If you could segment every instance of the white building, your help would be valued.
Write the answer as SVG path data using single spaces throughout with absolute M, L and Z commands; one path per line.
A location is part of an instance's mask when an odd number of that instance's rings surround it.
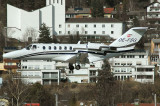
M 96 78 L 98 74 L 98 71 L 101 70 L 103 62 L 104 61 L 96 61 L 98 62 L 94 62 L 89 64 L 85 64 L 81 65 L 81 69 L 79 70 L 74 69 L 73 71 L 72 71 L 68 69 L 66 69 L 66 76 L 68 80 L 68 82 L 72 82 L 83 83 L 89 83 L 96 82 Z
M 61 77 L 60 72 L 61 74 L 61 70 L 56 69 L 56 63 L 54 61 L 44 60 L 21 60 L 21 69 L 17 71 L 21 73 L 21 77 L 22 81 L 23 81 L 25 82 L 23 83 L 30 84 L 38 82 L 44 85 L 48 85 L 55 84 L 55 83 L 59 84 L 61 78 L 59 77 Z
M 46 7 L 30 12 L 14 7 L 8 4 L 7 7 L 7 31 L 8 37 L 17 38 L 15 39 L 23 40 L 27 40 L 27 37 L 33 37 L 33 41 L 34 40 L 38 37 L 38 32 L 41 25 L 41 24 L 45 23 L 50 29 L 51 36 L 52 35 L 59 35 L 59 32 L 64 35 L 65 33 L 65 0 L 46 0 Z M 28 34 L 27 32 L 32 32 Z M 30 31 L 33 30 L 33 32 Z
M 77 35 L 75 34 L 84 35 L 92 35 L 97 36 L 106 35 L 111 37 L 115 39 L 116 39 L 122 35 L 122 31 L 123 27 L 122 23 L 116 19 L 110 18 L 69 18 L 68 20 L 67 18 L 66 25 L 66 35 Z
M 155 1 L 160 2 L 160 0 L 150 0 L 150 3 L 155 2 Z
M 148 53 L 144 51 L 136 51 L 138 52 L 133 52 L 127 53 L 118 57 L 111 58 L 109 61 L 110 61 L 112 67 L 112 71 L 114 75 L 114 77 L 118 80 L 131 80 L 143 83 L 148 82 L 154 83 L 154 68 L 155 66 L 147 64 L 149 63 L 148 58 Z
M 21 73 L 21 78 L 24 83 L 29 84 L 30 84 L 38 82 L 45 85 L 58 84 L 59 84 L 61 80 L 66 80 L 69 82 L 85 83 L 96 82 L 96 77 L 98 74 L 98 70 L 100 70 L 102 66 L 103 62 L 104 61 L 100 61 L 89 64 L 81 64 L 81 69 L 79 70 L 74 69 L 73 71 L 69 70 L 68 65 L 68 63 L 57 62 L 48 60 L 21 60 L 21 69 L 20 69 L 17 71 Z
M 115 19 L 96 19 L 98 18 L 92 19 L 92 18 L 85 20 L 80 19 L 76 19 L 72 20 L 73 19 L 67 20 L 65 23 L 65 0 L 46 0 L 46 7 L 30 12 L 26 11 L 10 5 L 8 3 L 7 8 L 7 25 L 6 30 L 7 28 L 7 33 L 8 37 L 15 38 L 19 40 L 25 41 L 29 38 L 27 37 L 32 37 L 33 40 L 37 40 L 39 32 L 38 34 L 38 32 L 40 27 L 44 22 L 50 29 L 50 34 L 53 35 L 63 35 L 76 34 L 78 33 L 84 35 L 107 35 L 114 38 L 115 39 L 122 35 L 123 27 L 123 23 Z

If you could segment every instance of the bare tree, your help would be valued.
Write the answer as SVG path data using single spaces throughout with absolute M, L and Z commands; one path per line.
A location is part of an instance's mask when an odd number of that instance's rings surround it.
M 16 73 L 16 76 L 13 80 L 13 75 L 9 75 L 7 78 L 6 83 L 4 85 L 4 90 L 8 95 L 9 97 L 13 99 L 12 101 L 11 99 L 13 105 L 13 101 L 15 101 L 16 106 L 21 106 L 24 101 L 25 100 L 27 96 L 26 92 L 28 88 L 28 86 L 22 83 L 21 79 L 20 78 L 19 79 L 20 75 Z
M 25 33 L 23 35 L 23 39 L 24 41 L 28 41 L 28 38 L 32 38 L 33 42 L 34 40 L 35 42 L 38 35 L 38 32 L 35 28 L 31 27 L 27 28 L 26 27 Z

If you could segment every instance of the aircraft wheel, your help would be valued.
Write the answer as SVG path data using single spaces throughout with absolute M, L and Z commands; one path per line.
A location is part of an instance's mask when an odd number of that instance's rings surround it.
M 74 70 L 74 68 L 73 64 L 69 63 L 69 68 L 70 70 Z
M 81 68 L 80 65 L 76 65 L 76 69 L 79 70 Z

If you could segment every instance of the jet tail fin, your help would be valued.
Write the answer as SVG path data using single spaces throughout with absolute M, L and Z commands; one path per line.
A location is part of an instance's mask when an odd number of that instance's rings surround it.
M 147 27 L 135 27 L 130 29 L 119 38 L 109 45 L 111 47 L 126 47 L 135 45 L 141 38 L 147 30 L 149 28 Z

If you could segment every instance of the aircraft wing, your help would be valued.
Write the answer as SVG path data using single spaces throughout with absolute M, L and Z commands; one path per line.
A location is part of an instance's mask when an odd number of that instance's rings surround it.
M 105 56 L 103 55 L 96 54 L 88 53 L 88 56 L 89 62 L 93 62 L 102 60 L 107 59 L 113 57 L 119 56 L 123 54 L 124 53 L 109 53 L 106 55 Z
M 77 56 L 75 55 L 77 54 L 72 54 L 74 55 L 61 55 L 54 58 L 53 59 L 53 60 L 60 61 L 68 61 Z

